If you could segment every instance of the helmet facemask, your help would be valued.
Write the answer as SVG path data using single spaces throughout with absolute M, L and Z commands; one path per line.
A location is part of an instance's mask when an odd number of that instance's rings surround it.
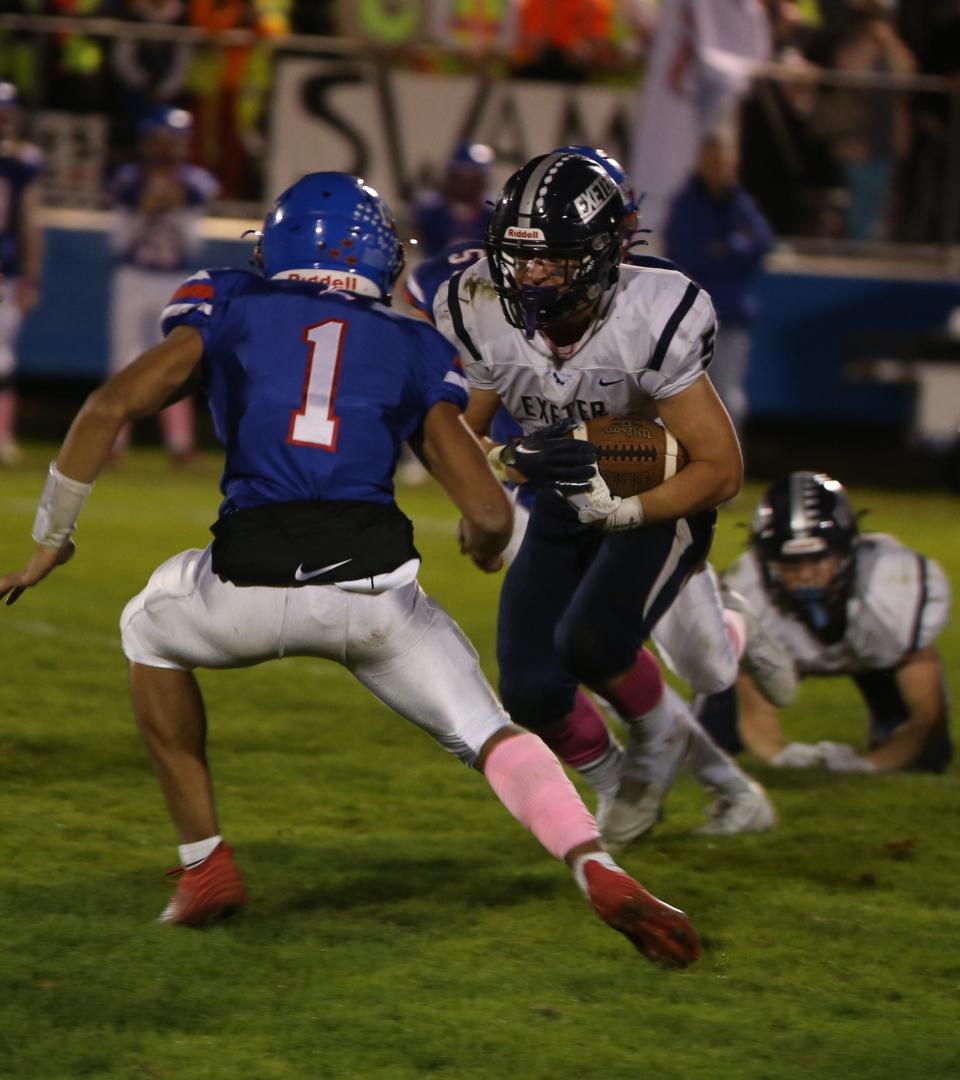
M 488 234 L 487 244 L 492 276 L 506 320 L 532 340 L 536 332 L 581 309 L 585 311 L 597 304 L 603 294 L 617 280 L 622 237 L 613 230 L 595 235 L 585 242 L 567 247 L 548 246 L 544 241 L 515 240 L 510 237 L 511 229 L 507 229 L 507 237 L 503 239 Z
M 534 157 L 508 180 L 498 197 L 487 232 L 487 250 L 491 274 L 507 323 L 523 331 L 528 339 L 568 315 L 594 310 L 604 293 L 617 281 L 622 251 L 624 208 L 620 191 L 602 166 L 582 155 L 564 150 Z
M 781 609 L 795 614 L 817 634 L 842 632 L 847 599 L 853 582 L 858 534 L 858 515 L 853 510 L 841 485 L 827 475 L 809 472 L 795 472 L 772 486 L 757 508 L 751 530 L 751 543 L 762 569 L 765 584 L 771 596 Z

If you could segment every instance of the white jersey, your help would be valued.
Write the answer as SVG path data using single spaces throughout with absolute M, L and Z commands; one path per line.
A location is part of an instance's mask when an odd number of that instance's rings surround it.
M 541 334 L 529 340 L 506 320 L 484 258 L 439 290 L 433 307 L 437 327 L 461 350 L 461 359 L 471 388 L 495 391 L 526 434 L 568 417 L 584 421 L 600 415 L 657 417 L 656 402 L 688 389 L 704 372 L 712 354 L 717 322 L 710 297 L 679 271 L 623 265 L 605 314 L 594 322 L 566 359 L 558 360 Z
M 950 610 L 950 587 L 942 568 L 933 560 L 916 553 L 888 534 L 872 533 L 861 535 L 857 550 L 853 583 L 847 605 L 847 624 L 843 640 L 831 645 L 822 644 L 800 620 L 776 608 L 765 588 L 760 566 L 752 551 L 743 555 L 722 575 L 725 584 L 745 595 L 766 628 L 795 658 L 799 675 L 855 674 L 866 671 L 890 669 L 902 662 L 906 656 L 933 643 L 947 623 Z

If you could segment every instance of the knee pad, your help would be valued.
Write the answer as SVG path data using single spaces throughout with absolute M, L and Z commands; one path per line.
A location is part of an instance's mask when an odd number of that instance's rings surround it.
M 632 666 L 615 692 L 607 692 L 607 698 L 625 721 L 633 720 L 647 714 L 662 701 L 665 690 L 665 681 L 659 664 L 651 651 L 644 646 L 636 655 Z

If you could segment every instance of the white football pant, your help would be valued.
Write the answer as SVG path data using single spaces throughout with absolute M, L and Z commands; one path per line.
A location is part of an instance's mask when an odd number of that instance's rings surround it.
M 178 669 L 243 667 L 291 655 L 333 659 L 344 666 L 379 699 L 432 736 L 445 749 L 472 766 L 487 739 L 510 722 L 480 668 L 476 651 L 443 608 L 423 591 L 415 579 L 416 562 L 408 565 L 405 583 L 377 592 L 358 592 L 345 583 L 291 588 L 235 586 L 220 580 L 211 570 L 211 548 L 187 550 L 159 566 L 143 590 L 127 604 L 121 618 L 122 647 L 129 660 L 148 666 Z
M 10 278 L 0 281 L 0 380 L 14 374 L 16 362 L 15 345 L 24 314 L 14 301 L 18 279 Z

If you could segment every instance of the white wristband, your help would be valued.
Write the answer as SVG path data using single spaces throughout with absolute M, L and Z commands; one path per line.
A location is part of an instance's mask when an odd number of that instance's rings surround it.
M 621 498 L 619 507 L 599 522 L 599 526 L 603 532 L 616 532 L 625 531 L 642 527 L 645 520 L 645 514 L 638 495 Z
M 94 487 L 93 483 L 83 483 L 67 477 L 58 470 L 55 463 L 51 463 L 47 479 L 43 489 L 32 529 L 32 537 L 38 544 L 56 548 L 63 547 L 73 534 L 78 517 L 86 498 Z

